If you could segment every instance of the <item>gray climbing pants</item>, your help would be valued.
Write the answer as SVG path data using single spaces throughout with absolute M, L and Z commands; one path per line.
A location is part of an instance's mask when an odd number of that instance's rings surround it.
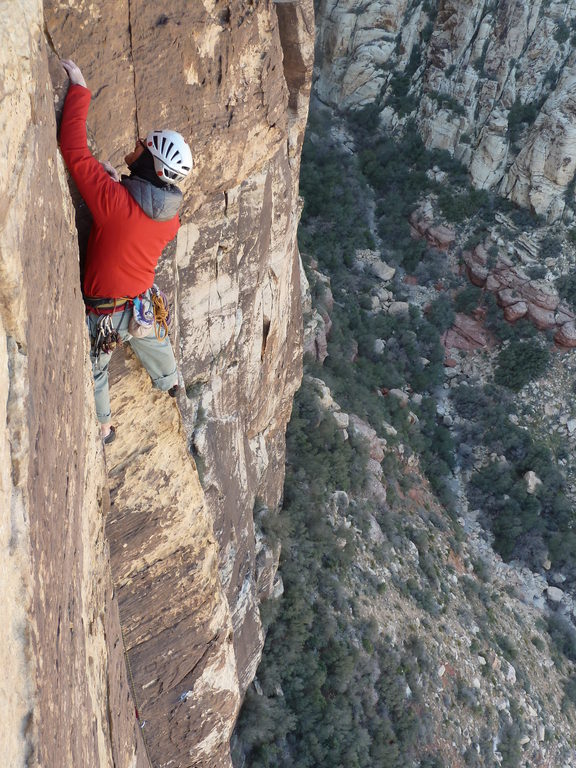
M 131 336 L 128 331 L 128 327 L 132 313 L 132 306 L 127 306 L 126 310 L 117 312 L 112 315 L 112 322 L 123 342 L 128 342 L 151 378 L 153 386 L 165 392 L 178 382 L 177 368 L 174 353 L 168 336 L 159 341 L 153 331 L 149 337 L 137 338 Z M 94 341 L 98 334 L 97 325 L 100 317 L 93 313 L 88 313 L 86 320 L 91 338 L 91 358 L 94 381 L 96 409 L 97 418 L 100 423 L 110 422 L 111 416 L 108 375 L 108 368 L 112 353 L 102 353 L 95 355 L 94 350 Z

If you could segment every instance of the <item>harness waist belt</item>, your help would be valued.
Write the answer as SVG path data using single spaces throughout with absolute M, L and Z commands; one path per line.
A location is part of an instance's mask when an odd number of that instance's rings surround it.
M 131 298 L 127 297 L 110 298 L 92 297 L 84 296 L 83 298 L 87 311 L 97 314 L 111 314 L 125 309 L 127 305 L 133 301 Z

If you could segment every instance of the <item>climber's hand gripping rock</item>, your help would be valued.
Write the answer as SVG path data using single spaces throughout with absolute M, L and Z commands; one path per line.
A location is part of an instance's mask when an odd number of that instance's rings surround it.
M 79 67 L 71 60 L 61 59 L 61 63 L 63 67 L 67 73 L 71 84 L 76 85 L 80 85 L 87 88 L 86 82 Z

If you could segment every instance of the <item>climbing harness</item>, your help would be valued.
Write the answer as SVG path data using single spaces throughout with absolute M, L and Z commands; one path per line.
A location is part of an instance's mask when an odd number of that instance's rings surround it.
M 116 347 L 122 345 L 122 340 L 119 333 L 114 327 L 112 314 L 100 315 L 97 325 L 97 335 L 94 342 L 94 351 L 95 355 L 99 355 L 100 353 L 109 354 L 113 352 Z
M 94 344 L 94 352 L 96 356 L 101 353 L 108 354 L 123 342 L 120 335 L 114 326 L 113 317 L 120 311 L 124 312 L 131 307 L 131 315 L 128 327 L 129 334 L 136 338 L 143 338 L 148 336 L 154 331 L 158 341 L 162 341 L 167 337 L 171 320 L 171 313 L 166 296 L 155 283 L 149 290 L 133 298 L 126 297 L 116 298 L 99 298 L 83 297 L 88 312 L 99 316 Z

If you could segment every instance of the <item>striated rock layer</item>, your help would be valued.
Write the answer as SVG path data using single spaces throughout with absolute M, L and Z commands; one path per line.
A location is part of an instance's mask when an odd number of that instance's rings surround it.
M 576 169 L 575 95 L 576 67 L 573 40 L 576 12 L 575 0 L 525 3 L 507 0 L 495 4 L 479 3 L 475 0 L 440 0 L 414 4 L 403 0 L 321 0 L 319 14 L 317 92 L 320 100 L 340 108 L 355 108 L 375 103 L 380 107 L 382 121 L 393 128 L 414 117 L 428 147 L 446 149 L 464 162 L 476 187 L 493 189 L 553 221 L 566 214 L 565 192 L 573 206 L 575 197 L 571 185 Z
M 25 0 L 8 3 L 1 32 L 4 85 L 0 110 L 3 132 L 0 217 L 1 412 L 7 425 L 2 447 L 1 559 L 4 602 L 2 700 L 6 717 L 0 738 L 0 751 L 7 765 L 140 767 L 145 765 L 228 766 L 228 741 L 242 696 L 255 671 L 263 643 L 257 603 L 274 592 L 277 554 L 254 528 L 253 509 L 278 506 L 283 482 L 284 432 L 301 374 L 300 268 L 296 241 L 299 158 L 307 112 L 313 53 L 312 2 L 165 2 L 161 8 L 141 0 L 60 3 Z M 57 57 L 73 58 L 81 67 L 94 95 L 87 124 L 90 144 L 101 159 L 109 158 L 119 168 L 137 136 L 165 124 L 190 137 L 196 166 L 186 184 L 181 233 L 160 264 L 159 281 L 172 296 L 176 321 L 173 330 L 184 386 L 178 403 L 152 390 L 135 359 L 115 354 L 112 394 L 118 439 L 107 451 L 108 477 L 97 439 L 78 264 L 88 225 L 85 207 L 67 181 L 56 143 L 56 120 L 67 84 Z M 194 450 L 203 490 L 189 448 Z
M 122 427 L 106 455 L 111 497 L 106 529 L 110 543 L 112 566 L 134 692 L 144 739 L 153 765 L 165 765 L 170 758 L 175 765 L 219 766 L 228 764 L 228 743 L 240 697 L 230 613 L 218 575 L 218 547 L 194 463 L 187 450 L 176 402 L 166 394 L 153 389 L 145 373 L 132 354 L 126 362 L 121 354 L 115 356 L 111 377 L 113 388 L 113 408 Z

